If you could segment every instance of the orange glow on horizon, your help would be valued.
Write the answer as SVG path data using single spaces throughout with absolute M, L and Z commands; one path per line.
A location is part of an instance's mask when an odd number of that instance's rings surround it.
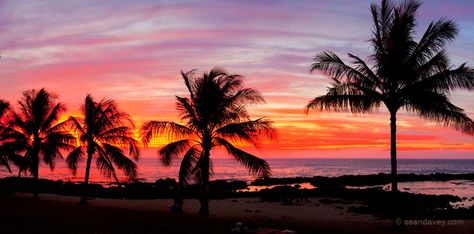
M 378 114 L 359 116 L 355 116 L 345 113 L 313 113 L 308 116 L 303 114 L 295 121 L 290 118 L 275 117 L 274 125 L 278 130 L 280 139 L 276 142 L 264 142 L 257 151 L 266 155 L 265 151 L 275 152 L 279 150 L 284 155 L 274 155 L 278 157 L 285 157 L 285 152 L 313 150 L 327 152 L 330 156 L 332 152 L 345 151 L 349 152 L 355 149 L 371 151 L 376 150 L 383 152 L 388 152 L 390 141 L 388 131 L 388 122 L 383 114 Z M 474 143 L 466 136 L 454 130 L 442 127 L 409 115 L 403 115 L 399 122 L 399 133 L 397 137 L 398 144 L 397 148 L 399 152 L 407 151 L 440 150 L 465 151 L 470 152 L 474 149 Z M 166 134 L 153 139 L 145 148 L 154 151 L 177 139 L 170 139 Z M 142 121 L 136 121 L 135 138 L 139 141 L 142 148 L 144 147 L 140 140 L 139 129 L 144 121 L 144 117 L 138 118 Z M 233 142 L 247 151 L 254 148 L 241 142 Z M 296 115 L 293 111 L 282 110 L 286 113 Z M 61 116 L 61 120 L 67 119 L 68 114 Z M 129 109 L 119 103 L 120 107 L 124 110 Z M 172 119 L 165 119 L 179 122 L 178 118 Z M 161 120 L 156 115 L 152 120 Z M 71 112 L 76 117 L 77 113 Z

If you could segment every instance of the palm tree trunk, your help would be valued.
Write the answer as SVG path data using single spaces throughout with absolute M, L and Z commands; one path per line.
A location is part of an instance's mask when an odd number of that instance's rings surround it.
M 396 139 L 396 114 L 395 110 L 390 112 L 391 116 L 390 120 L 391 138 L 391 144 L 390 148 L 391 160 L 391 189 L 394 194 L 398 191 L 397 180 L 397 160 Z
M 38 154 L 35 153 L 34 157 L 33 155 L 33 165 L 32 165 L 34 181 L 33 186 L 33 199 L 34 201 L 38 201 L 39 199 L 39 165 Z
M 114 171 L 113 175 L 116 182 L 118 188 L 121 188 L 122 187 L 119 179 L 115 173 Z
M 35 139 L 33 143 L 33 148 L 32 163 L 31 167 L 34 179 L 33 188 L 33 199 L 34 201 L 38 201 L 39 199 L 39 150 L 40 146 L 38 140 L 38 136 L 35 136 Z
M 199 211 L 199 215 L 205 216 L 209 216 L 209 158 L 210 154 L 209 150 L 204 150 L 200 167 L 201 179 L 201 196 L 199 200 L 201 205 Z
M 85 177 L 85 181 L 83 185 L 83 193 L 81 199 L 80 204 L 85 205 L 87 205 L 88 199 L 88 193 L 90 168 L 92 159 L 92 154 L 91 150 L 88 149 L 88 153 L 86 166 Z
M 391 184 L 392 202 L 393 207 L 392 209 L 394 221 L 397 218 L 398 214 L 398 204 L 397 195 L 398 191 L 397 180 L 397 160 L 396 139 L 396 111 L 390 111 L 390 129 L 391 137 L 390 141 L 391 143 L 390 147 L 391 161 Z

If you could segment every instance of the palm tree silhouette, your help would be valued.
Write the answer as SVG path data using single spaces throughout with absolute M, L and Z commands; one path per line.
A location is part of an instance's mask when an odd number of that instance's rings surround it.
M 137 142 L 133 135 L 134 125 L 133 121 L 129 115 L 118 110 L 117 104 L 112 100 L 102 100 L 98 102 L 94 101 L 91 95 L 87 95 L 85 102 L 81 107 L 81 117 L 70 117 L 68 122 L 72 129 L 77 134 L 80 145 L 71 151 L 67 157 L 66 161 L 75 176 L 78 163 L 87 156 L 84 187 L 83 194 L 81 198 L 81 204 L 87 204 L 88 196 L 89 176 L 92 159 L 95 158 L 97 166 L 102 174 L 108 177 L 113 177 L 118 184 L 119 180 L 115 171 L 114 165 L 123 170 L 126 176 L 130 178 L 135 178 L 137 174 L 137 165 L 125 155 L 124 149 L 128 149 L 128 154 L 136 160 L 139 158 L 140 153 Z
M 266 161 L 240 149 L 235 145 L 244 143 L 258 147 L 263 139 L 274 139 L 276 132 L 272 127 L 271 121 L 265 118 L 251 120 L 246 108 L 248 105 L 264 103 L 264 99 L 258 91 L 250 88 L 243 88 L 242 76 L 228 73 L 215 67 L 208 73 L 204 73 L 202 77 L 194 77 L 193 70 L 186 73 L 181 72 L 190 97 L 176 97 L 176 103 L 180 118 L 184 124 L 168 121 L 148 121 L 142 127 L 142 140 L 146 145 L 155 137 L 166 133 L 172 142 L 161 148 L 158 152 L 162 162 L 166 166 L 170 165 L 173 160 L 178 159 L 183 153 L 179 171 L 179 181 L 180 185 L 188 184 L 192 179 L 201 185 L 200 207 L 199 214 L 204 215 L 209 215 L 208 184 L 213 165 L 210 157 L 212 150 L 218 147 L 224 148 L 232 157 L 249 169 L 250 173 L 262 177 L 270 176 L 270 167 Z
M 0 143 L 1 141 L 0 150 L 0 165 L 3 165 L 11 174 L 12 170 L 10 164 L 13 163 L 18 169 L 18 176 L 21 176 L 21 171 L 28 168 L 29 163 L 26 159 L 22 154 L 25 150 L 25 146 L 24 142 L 19 141 L 18 134 L 11 128 L 14 123 L 14 119 L 12 113 L 11 107 L 9 103 L 2 100 L 0 100 Z
M 8 102 L 0 100 L 0 143 L 1 141 L 0 150 L 0 165 L 3 166 L 11 173 L 12 171 L 10 166 L 10 162 L 17 162 L 16 157 L 16 151 L 12 150 L 12 146 L 16 145 L 14 139 L 11 139 L 10 135 L 8 131 L 9 121 L 7 114 L 10 106 Z
M 35 200 L 38 200 L 38 192 L 39 164 L 41 159 L 50 166 L 50 170 L 54 170 L 55 164 L 55 160 L 62 157 L 62 151 L 74 149 L 75 137 L 68 132 L 64 122 L 57 123 L 61 115 L 65 110 L 65 106 L 61 102 L 56 102 L 57 96 L 48 92 L 43 88 L 39 90 L 30 90 L 23 92 L 23 96 L 19 102 L 19 113 L 12 110 L 13 118 L 12 123 L 3 130 L 9 135 L 5 138 L 13 139 L 18 148 L 23 154 L 23 162 L 28 162 L 21 165 L 20 170 L 30 171 L 33 175 L 35 181 L 33 191 Z
M 389 1 L 382 1 L 381 6 L 371 4 L 371 11 L 373 18 L 373 35 L 370 41 L 374 51 L 368 60 L 374 64 L 370 67 L 363 59 L 351 54 L 347 55 L 352 59 L 353 66 L 348 65 L 332 52 L 324 52 L 316 55 L 310 71 L 320 71 L 331 77 L 333 81 L 326 94 L 315 98 L 306 107 L 307 111 L 313 109 L 339 111 L 349 111 L 355 113 L 367 113 L 379 108 L 383 103 L 387 108 L 390 114 L 390 122 L 391 142 L 390 146 L 391 162 L 391 188 L 394 195 L 397 190 L 397 179 L 396 120 L 397 112 L 402 108 L 423 118 L 450 126 L 469 134 L 474 134 L 474 122 L 465 114 L 464 110 L 451 103 L 447 95 L 457 88 L 472 90 L 474 86 L 474 71 L 464 64 L 457 67 L 451 66 L 444 47 L 446 43 L 452 41 L 458 33 L 457 26 L 453 21 L 442 19 L 430 23 L 427 29 L 419 41 L 415 42 L 416 13 L 420 5 L 418 1 L 408 0 L 395 5 Z

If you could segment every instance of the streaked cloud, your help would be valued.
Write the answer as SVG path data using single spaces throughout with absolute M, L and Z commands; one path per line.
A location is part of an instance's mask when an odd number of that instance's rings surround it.
M 176 120 L 174 96 L 186 94 L 179 74 L 180 70 L 198 69 L 200 73 L 218 65 L 230 72 L 245 75 L 247 86 L 260 90 L 266 98 L 268 104 L 252 108 L 253 115 L 271 117 L 280 132 L 280 143 L 271 143 L 259 153 L 268 156 L 347 156 L 388 156 L 388 115 L 384 112 L 361 116 L 339 113 L 311 113 L 305 116 L 303 109 L 308 101 L 326 90 L 328 79 L 318 74 L 309 74 L 308 67 L 314 54 L 326 50 L 332 50 L 343 56 L 350 52 L 366 58 L 370 50 L 367 41 L 371 34 L 369 8 L 370 1 L 335 0 L 331 1 L 129 1 L 122 0 L 98 1 L 87 0 L 64 1 L 5 0 L 0 2 L 0 84 L 2 88 L 2 97 L 14 103 L 23 90 L 44 87 L 59 94 L 62 100 L 68 104 L 71 113 L 75 113 L 88 92 L 99 98 L 104 97 L 117 99 L 121 108 L 131 113 L 139 124 L 150 119 Z M 474 150 L 472 137 L 402 113 L 399 117 L 399 148 L 402 157 L 449 157 L 449 152 L 458 157 L 472 157 Z M 432 20 L 444 17 L 453 19 L 459 24 L 461 31 L 458 38 L 448 48 L 453 63 L 458 64 L 465 61 L 474 67 L 474 21 L 470 11 L 474 6 L 471 1 L 436 1 L 425 1 L 420 12 L 420 32 Z M 474 117 L 474 94 L 461 90 L 453 95 L 453 101 Z

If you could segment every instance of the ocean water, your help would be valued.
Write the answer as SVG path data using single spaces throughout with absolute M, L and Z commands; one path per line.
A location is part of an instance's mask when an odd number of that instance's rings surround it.
M 335 159 L 319 158 L 271 158 L 266 160 L 270 165 L 272 172 L 272 177 L 307 177 L 318 176 L 363 175 L 367 174 L 390 173 L 390 161 L 387 159 L 347 159 L 339 158 Z M 453 174 L 466 173 L 474 173 L 474 159 L 398 159 L 398 173 L 404 173 L 427 174 L 436 173 L 449 173 Z M 179 163 L 175 163 L 169 167 L 164 167 L 156 157 L 144 157 L 139 160 L 138 165 L 138 179 L 148 182 L 153 182 L 161 178 L 176 178 L 179 167 Z M 256 178 L 250 175 L 242 165 L 230 158 L 213 158 L 214 169 L 212 179 L 237 180 L 252 180 Z M 74 177 L 63 161 L 59 161 L 52 172 L 47 165 L 41 165 L 40 172 L 40 178 L 54 179 L 55 180 L 60 179 L 74 181 L 82 181 L 84 176 L 84 165 L 80 165 L 76 175 Z M 103 177 L 97 169 L 96 165 L 92 163 L 91 181 L 97 183 L 107 183 L 111 179 Z M 0 178 L 8 176 L 17 176 L 16 170 L 12 173 L 8 173 L 5 168 L 0 168 Z M 127 180 L 121 173 L 117 173 L 121 180 Z

